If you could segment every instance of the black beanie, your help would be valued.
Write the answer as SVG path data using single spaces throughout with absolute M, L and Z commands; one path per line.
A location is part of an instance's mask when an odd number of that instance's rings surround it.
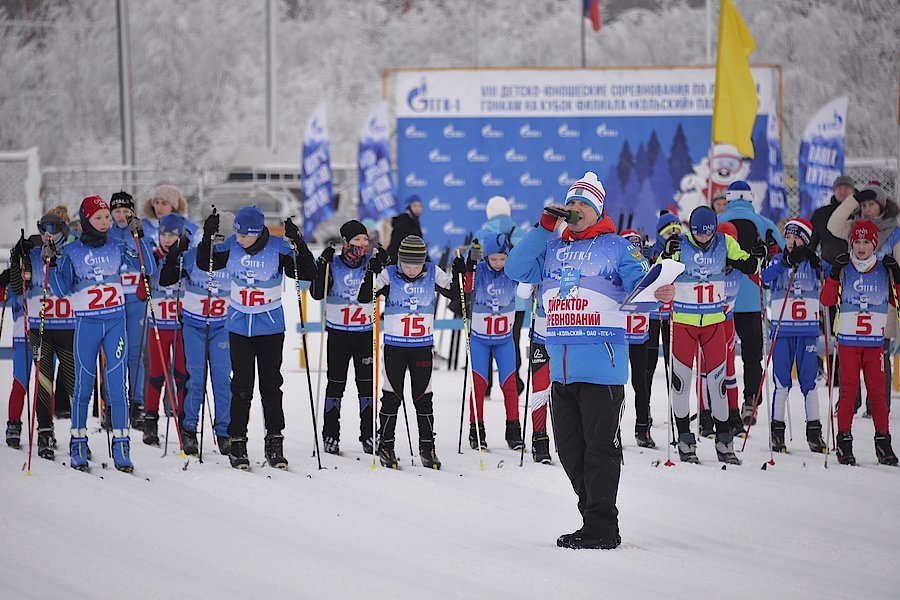
M 368 231 L 364 225 L 357 220 L 350 220 L 342 225 L 340 228 L 340 234 L 342 238 L 348 242 L 356 236 L 361 234 L 368 235 Z
M 426 262 L 427 254 L 427 249 L 424 241 L 421 237 L 414 235 L 409 235 L 402 240 L 399 247 L 398 256 L 398 262 L 413 265 L 421 265 Z
M 113 210 L 117 208 L 128 208 L 134 211 L 134 206 L 133 197 L 125 191 L 121 191 L 113 194 L 110 199 L 109 206 L 110 210 Z

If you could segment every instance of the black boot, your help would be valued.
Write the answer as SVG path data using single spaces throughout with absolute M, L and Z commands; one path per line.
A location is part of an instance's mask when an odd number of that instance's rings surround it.
M 143 413 L 144 407 L 140 405 L 136 404 L 131 404 L 129 409 L 130 421 L 130 427 L 143 432 Z
M 420 455 L 420 459 L 424 468 L 431 468 L 435 470 L 440 470 L 441 466 L 441 463 L 436 454 L 435 449 L 434 442 L 420 442 L 419 445 Z
M 183 429 L 182 432 L 182 444 L 184 453 L 188 456 L 199 456 L 199 446 L 196 432 Z
M 773 420 L 771 423 L 771 446 L 773 452 L 787 453 L 785 442 L 785 435 L 786 425 L 784 421 Z
M 54 456 L 55 438 L 53 428 L 47 428 L 45 429 L 39 429 L 37 437 L 38 455 L 40 457 L 49 460 L 54 460 Z
M 230 438 L 227 436 L 216 436 L 216 441 L 219 453 L 224 456 L 228 456 L 230 452 Z
M 549 449 L 549 438 L 546 432 L 534 432 L 532 438 L 532 451 L 533 461 L 544 464 L 551 464 L 552 458 Z
M 143 427 L 143 443 L 147 445 L 159 446 L 158 427 L 158 413 L 154 412 L 152 413 L 145 413 L 142 423 Z
M 520 424 L 518 420 L 506 420 L 506 431 L 505 436 L 509 449 L 520 452 L 524 446 L 521 433 Z
M 702 409 L 699 414 L 699 435 L 702 437 L 711 439 L 715 437 L 714 423 L 713 420 L 711 410 L 707 409 Z
M 696 439 L 693 433 L 686 433 L 684 434 L 679 434 L 677 447 L 679 454 L 680 461 L 686 463 L 699 464 L 699 460 L 696 453 Z
M 6 431 L 6 442 L 9 447 L 17 449 L 21 447 L 22 420 L 17 420 L 15 421 L 8 421 Z
M 810 450 L 816 453 L 823 453 L 827 450 L 827 445 L 822 436 L 822 426 L 819 420 L 807 422 L 806 429 L 806 435 Z
M 743 425 L 745 429 L 749 428 L 751 426 L 756 424 L 756 418 L 754 414 L 754 406 L 751 399 L 749 402 L 746 398 L 741 410 L 741 416 Z
M 281 469 L 288 469 L 288 462 L 283 455 L 283 443 L 284 437 L 281 433 L 265 435 L 265 454 L 267 462 L 273 467 Z
M 486 441 L 484 423 L 478 423 L 476 428 L 476 423 L 470 423 L 469 441 L 471 449 L 480 449 L 485 452 L 488 448 Z
M 853 438 L 851 433 L 844 433 L 838 432 L 837 437 L 837 450 L 836 450 L 839 463 L 849 465 L 856 465 L 856 460 L 853 454 L 853 447 L 852 449 Z
M 650 432 L 650 425 L 636 424 L 635 427 L 635 439 L 638 446 L 644 448 L 656 448 L 656 443 L 652 438 Z
M 381 465 L 386 468 L 398 469 L 399 467 L 397 459 L 394 450 L 393 442 L 384 442 L 379 439 L 378 444 L 378 454 Z
M 876 454 L 879 463 L 885 465 L 894 466 L 898 466 L 898 458 L 894 452 L 891 445 L 891 433 L 876 433 L 874 438 Z
M 741 461 L 736 455 L 734 451 L 733 437 L 728 433 L 724 434 L 720 434 L 716 436 L 716 442 L 715 446 L 718 460 L 728 465 L 740 465 Z M 724 429 L 727 425 L 723 421 L 716 424 Z
M 583 530 L 579 530 L 572 533 L 561 535 L 557 541 L 557 546 L 562 548 L 573 549 L 614 549 L 621 544 L 621 536 L 617 533 L 609 537 L 602 538 L 593 536 L 584 532 Z
M 229 455 L 229 460 L 232 467 L 242 470 L 250 470 L 250 464 L 247 452 L 247 437 L 234 438 L 230 438 Z
M 729 409 L 729 430 L 733 437 L 745 438 L 746 434 L 741 417 L 741 413 L 740 409 Z

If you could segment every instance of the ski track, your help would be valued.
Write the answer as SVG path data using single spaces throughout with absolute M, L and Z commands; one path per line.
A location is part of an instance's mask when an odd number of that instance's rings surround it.
M 862 468 L 840 466 L 832 454 L 828 468 L 806 448 L 800 392 L 793 397 L 794 439 L 765 471 L 760 468 L 769 459 L 764 418 L 754 427 L 741 465 L 720 469 L 711 440 L 699 440 L 700 465 L 664 466 L 667 436 L 665 378 L 658 368 L 652 404 L 656 450 L 637 449 L 632 436 L 634 417 L 630 385 L 623 422 L 624 461 L 618 502 L 623 545 L 615 551 L 570 551 L 555 547 L 556 536 L 579 527 L 576 499 L 553 448 L 554 465 L 537 465 L 526 452 L 524 468 L 518 467 L 519 453 L 507 450 L 503 438 L 503 406 L 498 386 L 486 407 L 488 453 L 456 452 L 462 372 L 434 372 L 437 449 L 444 468 L 439 472 L 411 466 L 404 426 L 397 424 L 398 471 L 371 468 L 371 455 L 364 455 L 356 439 L 355 385 L 349 382 L 343 416 L 342 457 L 323 454 L 321 472 L 314 457 L 305 374 L 298 369 L 295 337 L 289 333 L 285 351 L 286 472 L 263 466 L 261 409 L 258 397 L 254 399 L 248 448 L 253 469 L 248 473 L 232 470 L 207 437 L 203 464 L 192 458 L 186 471 L 176 449 L 161 459 L 161 449 L 144 446 L 132 431 L 134 475 L 116 472 L 107 454 L 105 433 L 94 433 L 96 419 L 91 418 L 92 474 L 79 473 L 59 463 L 67 462 L 68 420 L 56 424 L 59 445 L 55 463 L 34 457 L 31 478 L 22 469 L 28 451 L 0 447 L 0 573 L 4 598 L 157 598 L 166 596 L 332 598 L 589 598 L 625 596 L 632 598 L 694 598 L 701 594 L 741 598 L 898 598 L 900 575 L 894 566 L 900 541 L 900 469 L 876 466 L 871 420 L 854 420 L 855 451 Z M 12 364 L 0 363 L 0 388 L 7 389 Z M 311 365 L 317 356 L 317 336 L 311 336 Z M 820 405 L 827 414 L 827 394 L 820 385 Z

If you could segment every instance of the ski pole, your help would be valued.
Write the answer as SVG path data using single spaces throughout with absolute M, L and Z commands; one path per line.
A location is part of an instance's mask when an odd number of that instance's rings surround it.
M 765 366 L 763 370 L 763 380 L 766 381 L 774 347 L 778 337 L 782 323 L 783 316 L 787 305 L 797 271 L 796 266 L 792 270 L 778 320 L 773 334 L 771 343 L 769 344 Z M 745 448 L 757 409 L 759 401 L 759 397 L 763 389 L 763 382 L 761 382 L 754 399 L 754 405 L 747 431 L 741 450 L 742 453 Z M 771 441 L 771 430 L 769 437 L 770 460 L 768 464 L 774 465 L 774 456 Z M 771 423 L 771 407 L 767 403 L 767 409 L 770 414 L 769 418 Z M 767 337 L 764 331 L 764 342 Z
M 670 427 L 668 431 L 669 437 L 669 442 L 667 445 L 667 459 L 664 465 L 668 467 L 672 467 L 676 465 L 671 459 L 671 449 L 676 443 L 675 439 L 674 420 L 673 393 L 673 368 L 674 359 L 673 355 L 674 319 L 674 312 L 670 312 L 668 321 L 669 339 L 668 349 L 669 355 L 666 365 L 667 382 L 669 383 L 667 397 L 668 403 Z
M 522 433 L 523 441 L 522 448 L 520 454 L 520 461 L 519 466 L 522 467 L 524 462 L 525 445 L 524 440 L 526 437 L 527 423 L 529 412 L 529 402 L 531 390 L 531 385 L 532 375 L 531 371 L 533 356 L 533 343 L 537 305 L 537 296 L 535 293 L 533 297 L 531 317 L 530 321 L 528 355 L 528 377 L 526 383 L 525 402 L 523 420 L 523 429 Z
M 401 404 L 403 412 L 405 424 L 411 459 L 411 465 L 415 467 L 415 462 L 413 450 L 411 440 L 409 424 L 406 405 L 404 396 L 400 396 Z
M 171 380 L 166 379 L 166 386 L 172 385 L 173 397 L 178 398 L 178 403 L 176 407 L 172 412 L 178 414 L 175 416 L 180 442 L 182 437 L 181 424 L 183 416 L 183 408 L 176 380 L 176 357 L 178 353 L 178 343 L 180 338 L 182 342 L 181 352 L 184 353 L 181 317 L 181 299 L 183 280 L 181 276 L 183 269 L 183 254 L 179 254 L 178 261 L 178 282 L 176 294 L 176 306 L 175 315 L 178 322 L 178 328 L 173 330 L 173 338 L 171 347 L 170 366 Z M 168 446 L 169 419 L 167 419 L 166 443 L 163 456 L 165 456 Z
M 143 381 L 139 381 L 139 374 L 143 369 L 142 361 L 144 357 L 143 352 L 146 340 L 148 326 L 147 311 L 146 305 L 144 308 L 144 315 L 142 321 L 142 328 L 139 348 L 135 372 L 131 376 L 131 380 L 129 390 L 129 429 L 133 423 L 130 422 L 131 416 L 130 408 L 134 405 L 137 385 L 143 385 Z
M 774 348 L 774 344 L 769 338 L 770 327 L 767 326 L 768 317 L 767 308 L 765 304 L 762 279 L 761 277 L 762 269 L 762 263 L 760 263 L 758 272 L 760 279 L 758 288 L 761 308 L 760 314 L 763 337 L 763 352 L 767 357 Z M 765 384 L 767 408 L 768 445 L 770 450 L 770 459 L 767 464 L 774 465 L 774 449 L 772 444 L 771 423 L 774 414 L 770 408 L 771 393 L 767 373 L 767 369 L 764 368 L 760 385 L 760 390 Z M 749 432 L 755 417 L 751 417 L 747 432 L 742 447 L 742 451 L 746 444 L 746 440 L 749 436 Z M 758 398 L 754 405 L 754 413 L 757 411 Z M 791 285 L 788 285 L 788 293 L 789 293 Z M 769 344 L 768 350 L 765 344 Z M 766 368 L 768 365 L 768 360 L 767 358 Z
M 147 297 L 152 326 L 156 342 L 160 363 L 164 371 L 164 381 L 166 381 L 166 395 L 176 422 L 176 429 L 182 458 L 186 458 L 183 448 L 183 442 L 181 438 L 181 430 L 176 409 L 175 399 L 171 389 L 168 384 L 169 376 L 167 362 L 165 358 L 159 333 L 158 325 L 153 304 L 153 299 L 143 253 L 141 241 L 136 230 L 132 231 L 135 242 L 136 248 L 141 270 L 141 277 Z M 168 418 L 167 425 L 166 444 L 168 444 Z
M 98 350 L 97 365 L 97 381 L 99 381 L 99 397 L 101 398 L 102 406 L 101 416 L 105 415 L 108 409 L 110 412 L 110 419 L 108 425 L 105 429 L 107 437 L 107 443 L 109 458 L 113 458 L 112 450 L 111 431 L 112 427 L 111 418 L 111 407 L 108 402 L 109 395 L 106 382 L 104 364 L 104 356 L 102 347 Z
M 25 249 L 24 244 L 25 238 L 24 229 L 20 229 L 20 240 L 16 243 L 20 245 L 21 254 L 19 262 L 21 287 L 22 292 L 23 322 L 25 337 L 25 362 L 27 367 L 31 366 L 33 356 L 31 347 L 30 330 L 26 297 L 26 288 Z M 27 400 L 31 396 L 30 383 L 30 376 L 27 372 L 26 367 L 26 375 L 24 383 L 25 387 L 25 394 L 26 422 L 30 423 L 32 418 L 31 413 L 31 405 Z M 29 445 L 31 445 L 31 431 L 29 427 Z
M 830 356 L 830 345 L 831 325 L 827 308 L 820 305 L 820 311 L 822 315 L 825 338 L 825 359 L 827 374 L 828 400 L 828 427 L 826 433 L 826 439 L 831 437 L 833 429 L 834 410 L 833 409 L 833 390 L 834 360 Z M 829 446 L 826 441 L 824 453 L 824 467 L 828 469 L 828 462 Z M 820 290 L 824 288 L 824 269 L 820 269 L 819 276 Z M 837 351 L 835 347 L 834 352 L 836 358 Z
M 471 359 L 471 352 L 469 332 L 469 324 L 466 305 L 465 294 L 465 277 L 461 273 L 460 278 L 460 291 L 463 321 L 463 332 L 465 337 L 466 347 L 467 372 L 471 372 L 473 367 Z M 464 389 L 464 396 L 469 398 L 470 415 L 472 415 L 475 423 L 476 439 L 480 450 L 482 443 L 480 432 L 477 421 L 477 411 L 474 393 L 470 393 L 469 385 L 474 382 L 474 373 L 472 373 L 470 378 L 472 383 L 467 383 Z M 484 471 L 485 467 L 483 458 L 479 455 L 479 469 Z M 475 289 L 475 274 L 473 271 L 472 276 L 472 288 Z M 460 253 L 457 249 L 457 257 L 460 258 Z
M 324 352 L 326 312 L 328 283 L 330 275 L 330 263 L 326 263 L 325 272 L 325 292 L 321 301 L 320 322 L 321 329 L 319 349 L 319 353 L 317 373 L 317 379 L 315 399 L 315 413 L 318 415 L 321 390 L 322 364 L 323 356 Z
M 380 369 L 378 334 L 379 324 L 379 299 L 377 293 L 377 275 L 372 271 L 373 328 L 372 333 L 373 357 L 373 399 L 372 422 L 373 437 L 372 452 L 372 469 L 377 469 L 376 455 L 377 453 L 375 440 L 377 428 L 376 423 L 378 408 L 379 379 Z
M 30 416 L 29 447 L 27 472 L 27 476 L 31 476 L 31 466 L 33 450 L 33 437 L 40 384 L 40 374 L 46 306 L 48 302 L 48 289 L 50 274 L 50 258 L 48 255 L 45 259 L 45 265 L 42 295 L 40 310 L 40 325 L 38 335 L 38 342 L 35 354 L 35 385 L 33 403 L 33 409 Z M 23 286 L 23 298 L 25 290 Z M 29 338 L 28 343 L 32 343 Z
M 303 299 L 299 276 L 297 259 L 298 249 L 297 243 L 291 240 L 294 271 L 295 286 L 297 295 L 300 321 L 303 353 L 307 381 L 314 438 L 314 445 L 319 471 L 323 468 L 321 464 L 321 458 L 319 450 L 318 430 L 317 426 L 316 415 L 309 364 L 307 346 L 307 336 L 304 312 Z
M 204 308 L 205 320 L 204 357 L 202 368 L 203 368 L 203 397 L 200 409 L 200 437 L 199 454 L 198 459 L 201 464 L 203 463 L 203 449 L 205 422 L 204 415 L 206 404 L 208 400 L 207 388 L 208 382 L 208 375 L 210 368 L 209 363 L 210 333 L 210 314 L 212 305 L 213 269 L 213 238 L 210 241 L 210 250 L 207 273 L 207 302 Z M 212 215 L 218 214 L 215 205 L 212 204 Z

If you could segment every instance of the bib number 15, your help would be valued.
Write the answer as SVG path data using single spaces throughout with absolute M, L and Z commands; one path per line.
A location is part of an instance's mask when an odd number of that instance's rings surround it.
M 422 337 L 426 335 L 425 318 L 421 316 L 408 315 L 400 319 L 404 326 L 404 337 Z

